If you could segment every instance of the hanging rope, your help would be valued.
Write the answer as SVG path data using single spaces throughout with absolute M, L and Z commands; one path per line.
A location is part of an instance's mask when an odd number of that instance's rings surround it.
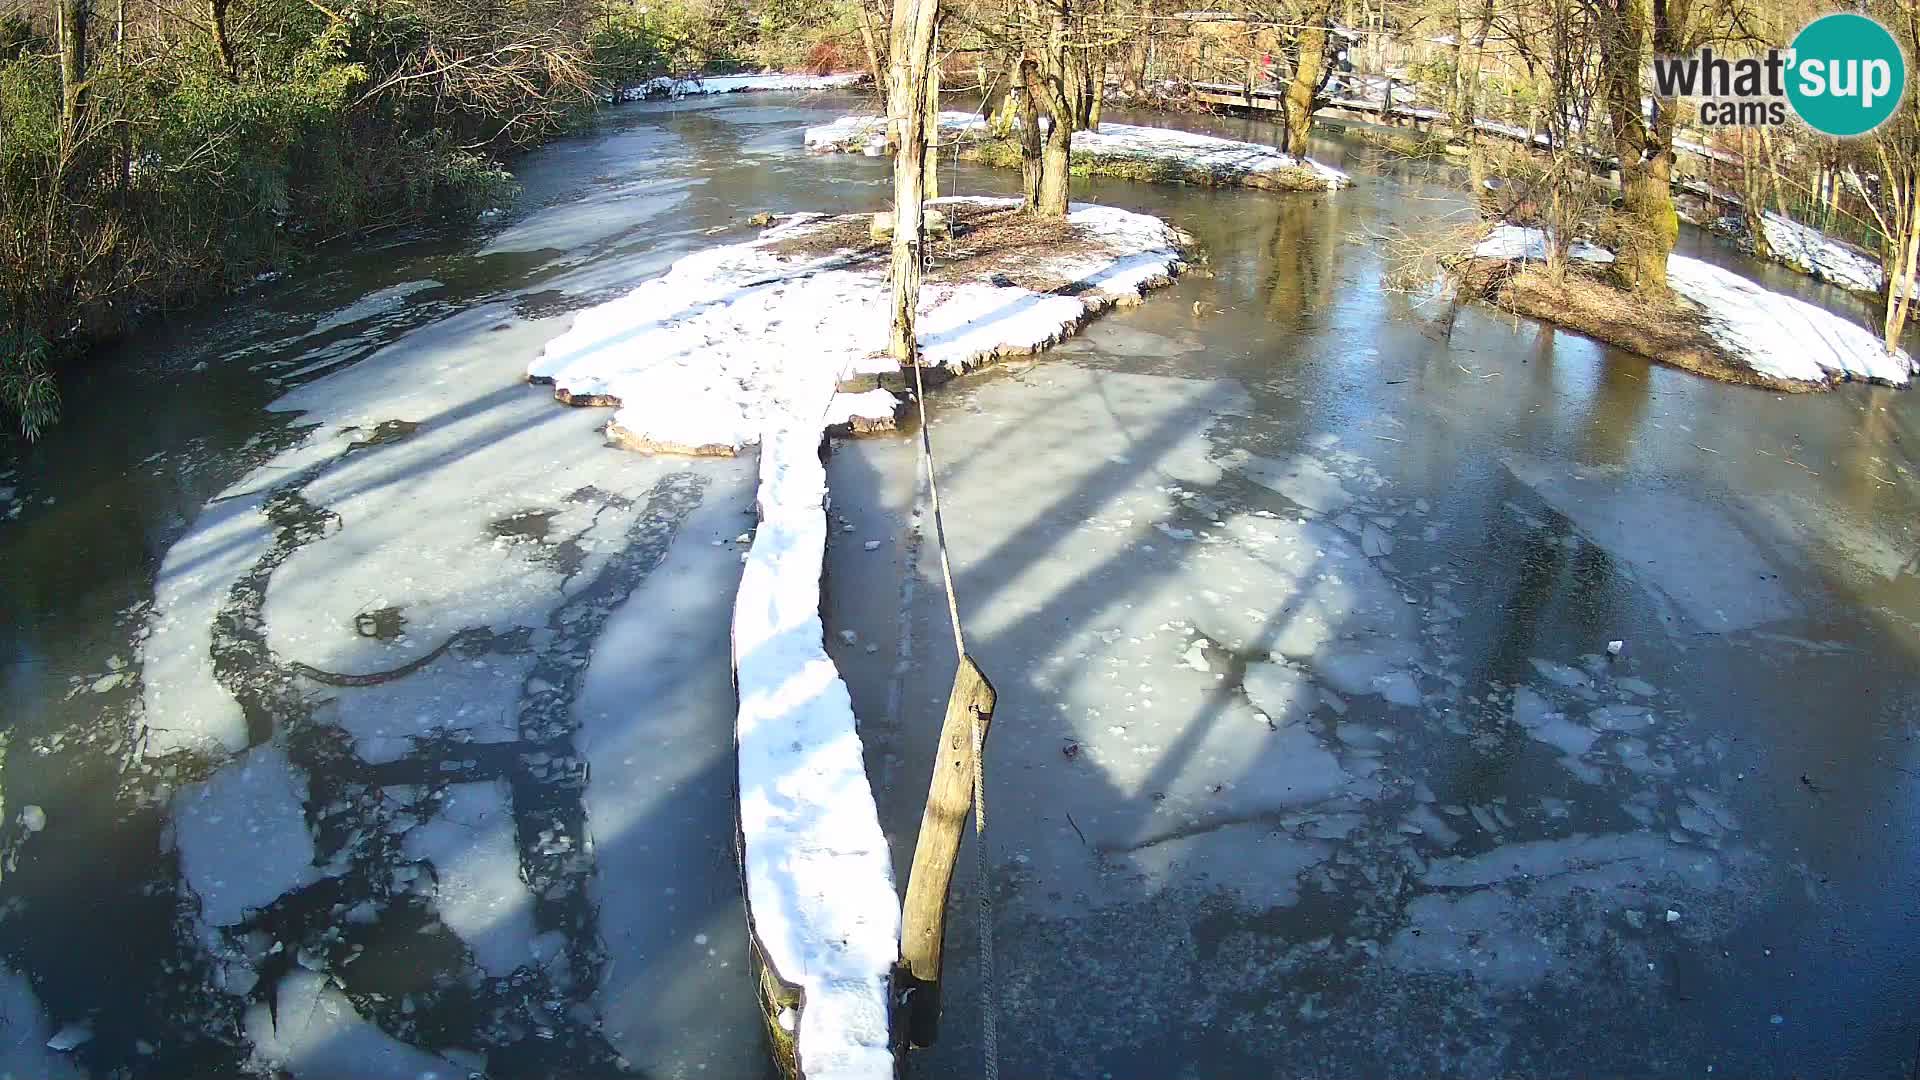
M 973 812 L 977 844 L 976 882 L 978 928 L 979 979 L 981 990 L 981 1037 L 984 1080 L 998 1080 L 997 1010 L 993 940 L 994 925 L 989 877 L 989 860 L 986 845 L 986 803 L 984 778 L 983 735 L 976 712 L 970 733 L 973 751 Z M 942 577 L 957 658 L 967 656 L 940 504 L 921 365 L 916 341 L 910 361 L 913 369 L 923 457 Z

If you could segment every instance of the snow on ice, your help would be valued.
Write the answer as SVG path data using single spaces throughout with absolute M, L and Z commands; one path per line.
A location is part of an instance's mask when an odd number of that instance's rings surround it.
M 1889 354 L 1878 335 L 1822 308 L 1764 288 L 1739 274 L 1675 253 L 1668 260 L 1668 283 L 1675 293 L 1701 308 L 1709 336 L 1760 374 L 1791 381 L 1825 383 L 1837 379 L 1860 379 L 1904 387 L 1915 369 L 1914 360 L 1903 350 Z M 1508 224 L 1496 227 L 1474 250 L 1477 257 L 1544 261 L 1547 235 L 1541 230 Z M 1612 253 L 1578 240 L 1570 252 L 1575 259 L 1599 263 L 1613 262 Z
M 899 907 L 847 689 L 824 648 L 819 589 L 826 537 L 826 477 L 818 451 L 825 427 L 857 417 L 891 418 L 896 402 L 886 391 L 841 394 L 840 381 L 895 368 L 883 354 L 888 329 L 886 269 L 843 252 L 817 257 L 782 256 L 773 246 L 822 227 L 822 218 L 802 214 L 750 242 L 696 253 L 622 298 L 586 311 L 529 366 L 530 378 L 553 382 L 561 395 L 619 402 L 608 431 L 629 446 L 728 453 L 758 444 L 760 521 L 743 570 L 732 623 L 739 701 L 736 734 L 747 899 L 758 938 L 777 973 L 802 987 L 806 1004 L 798 1023 L 798 1046 L 812 1078 L 892 1075 L 886 986 L 897 951 Z M 958 370 L 1002 353 L 1042 348 L 1073 330 L 1092 309 L 1136 298 L 1180 268 L 1179 234 L 1155 218 L 1084 204 L 1069 219 L 1098 240 L 1027 265 L 1084 289 L 1076 297 L 984 283 L 932 283 L 923 288 L 919 329 L 924 360 Z
M 1304 167 L 1318 174 L 1330 190 L 1351 185 L 1350 175 L 1309 159 L 1297 159 L 1270 146 L 1166 128 L 1104 123 L 1093 130 L 1075 131 L 1071 140 L 1073 152 L 1108 158 L 1177 165 L 1224 177 L 1252 177 Z M 863 149 L 885 140 L 885 117 L 850 115 L 807 129 L 803 138 L 807 149 L 817 152 Z M 958 142 L 984 136 L 988 130 L 987 120 L 975 113 L 949 111 L 940 113 L 939 130 L 942 142 Z

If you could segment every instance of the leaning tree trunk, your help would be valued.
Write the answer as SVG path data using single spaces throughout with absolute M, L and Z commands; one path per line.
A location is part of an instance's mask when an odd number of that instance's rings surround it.
M 855 7 L 863 49 L 868 68 L 868 73 L 873 82 L 874 92 L 884 97 L 888 92 L 888 65 L 882 56 L 874 24 L 874 17 L 868 6 L 868 0 L 856 0 Z
M 1908 177 L 1903 184 L 1893 184 L 1893 209 L 1895 228 L 1884 237 L 1889 256 L 1884 263 L 1886 274 L 1887 308 L 1884 324 L 1884 339 L 1889 355 L 1897 352 L 1907 324 L 1920 297 L 1920 251 L 1920 178 Z
M 904 364 L 917 364 L 916 316 L 922 269 L 922 207 L 924 172 L 927 157 L 926 102 L 939 0 L 895 0 L 890 35 L 889 116 L 897 134 L 894 161 L 895 217 L 891 253 L 892 313 L 890 353 Z

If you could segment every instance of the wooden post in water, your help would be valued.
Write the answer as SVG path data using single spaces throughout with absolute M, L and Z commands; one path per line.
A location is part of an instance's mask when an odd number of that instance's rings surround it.
M 953 871 L 973 798 L 976 758 L 974 736 L 976 722 L 983 745 L 996 703 L 995 690 L 970 656 L 961 658 L 939 737 L 930 786 L 903 905 L 901 956 L 895 979 L 896 1000 L 902 1001 L 907 1045 L 918 1047 L 930 1046 L 937 1038 L 945 917 Z

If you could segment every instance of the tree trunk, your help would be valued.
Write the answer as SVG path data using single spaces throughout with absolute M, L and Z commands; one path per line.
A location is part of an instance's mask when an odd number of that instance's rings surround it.
M 70 142 L 76 139 L 87 107 L 88 90 L 87 86 L 88 70 L 87 35 L 92 8 L 91 0 L 56 0 L 57 30 L 62 91 L 62 112 L 63 132 Z
M 1887 310 L 1884 325 L 1885 344 L 1890 355 L 1898 350 L 1908 320 L 1916 303 L 1920 303 L 1920 179 L 1907 179 L 1903 201 L 1896 189 L 1894 207 L 1897 226 L 1886 238 L 1887 249 L 1892 256 L 1885 264 L 1887 287 Z
M 1751 129 L 1740 129 L 1742 157 L 1742 212 L 1755 257 L 1769 261 L 1773 257 L 1764 225 L 1764 192 L 1760 181 L 1761 171 L 1756 147 L 1757 137 Z
M 1034 212 L 1037 216 L 1051 218 L 1064 218 L 1068 211 L 1068 193 L 1070 174 L 1070 156 L 1071 134 L 1067 126 L 1056 121 L 1046 135 L 1042 152 L 1042 165 Z
M 862 43 L 868 67 L 868 73 L 873 82 L 875 93 L 884 97 L 887 93 L 888 84 L 887 63 L 882 56 L 874 24 L 874 18 L 868 6 L 868 0 L 856 0 L 855 6 Z
M 228 31 L 227 16 L 231 0 L 207 0 L 208 17 L 214 42 L 223 67 L 223 73 L 229 81 L 238 81 L 237 65 Z
M 1038 104 L 1040 97 L 1037 89 L 1038 79 L 1034 64 L 1029 60 L 1023 60 L 1020 65 L 1023 84 L 1018 95 L 1022 121 L 1021 136 L 1023 187 L 1023 210 L 1036 215 L 1040 213 L 1040 190 L 1044 167 Z
M 929 200 L 940 197 L 938 178 L 938 155 L 941 71 L 938 59 L 939 30 L 936 25 L 935 34 L 926 82 L 925 117 L 926 147 L 923 171 L 924 185 L 923 198 Z
M 1632 233 L 1615 267 L 1631 290 L 1645 294 L 1665 294 L 1667 259 L 1678 236 L 1678 221 L 1672 204 L 1671 187 L 1673 109 L 1670 103 L 1655 102 L 1655 123 L 1650 131 L 1641 107 L 1641 73 L 1647 49 L 1649 15 L 1639 5 L 1646 0 L 1609 0 L 1601 10 L 1599 62 L 1602 83 L 1620 169 L 1623 208 L 1633 224 Z M 1664 24 L 1668 5 L 1661 0 L 1652 0 L 1656 21 Z M 1655 39 L 1670 36 L 1665 25 L 1656 27 Z
M 1330 4 L 1323 3 L 1307 16 L 1307 24 L 1297 38 L 1298 50 L 1293 77 L 1284 100 L 1286 152 L 1296 158 L 1305 158 L 1316 94 L 1326 72 L 1327 20 Z
M 1139 96 L 1144 91 L 1152 30 L 1150 16 L 1152 12 L 1152 0 L 1140 0 L 1134 9 L 1139 23 L 1130 37 L 1122 68 L 1121 81 L 1122 91 L 1129 96 Z
M 1106 64 L 1104 57 L 1100 57 L 1089 63 L 1084 73 L 1087 85 L 1084 87 L 1085 101 L 1080 129 L 1094 131 L 1099 127 L 1104 105 Z
M 926 102 L 939 0 L 895 0 L 890 36 L 889 116 L 897 134 L 894 161 L 895 222 L 891 250 L 892 317 L 890 354 L 905 364 L 917 364 L 916 316 L 922 269 L 922 197 L 927 149 Z

